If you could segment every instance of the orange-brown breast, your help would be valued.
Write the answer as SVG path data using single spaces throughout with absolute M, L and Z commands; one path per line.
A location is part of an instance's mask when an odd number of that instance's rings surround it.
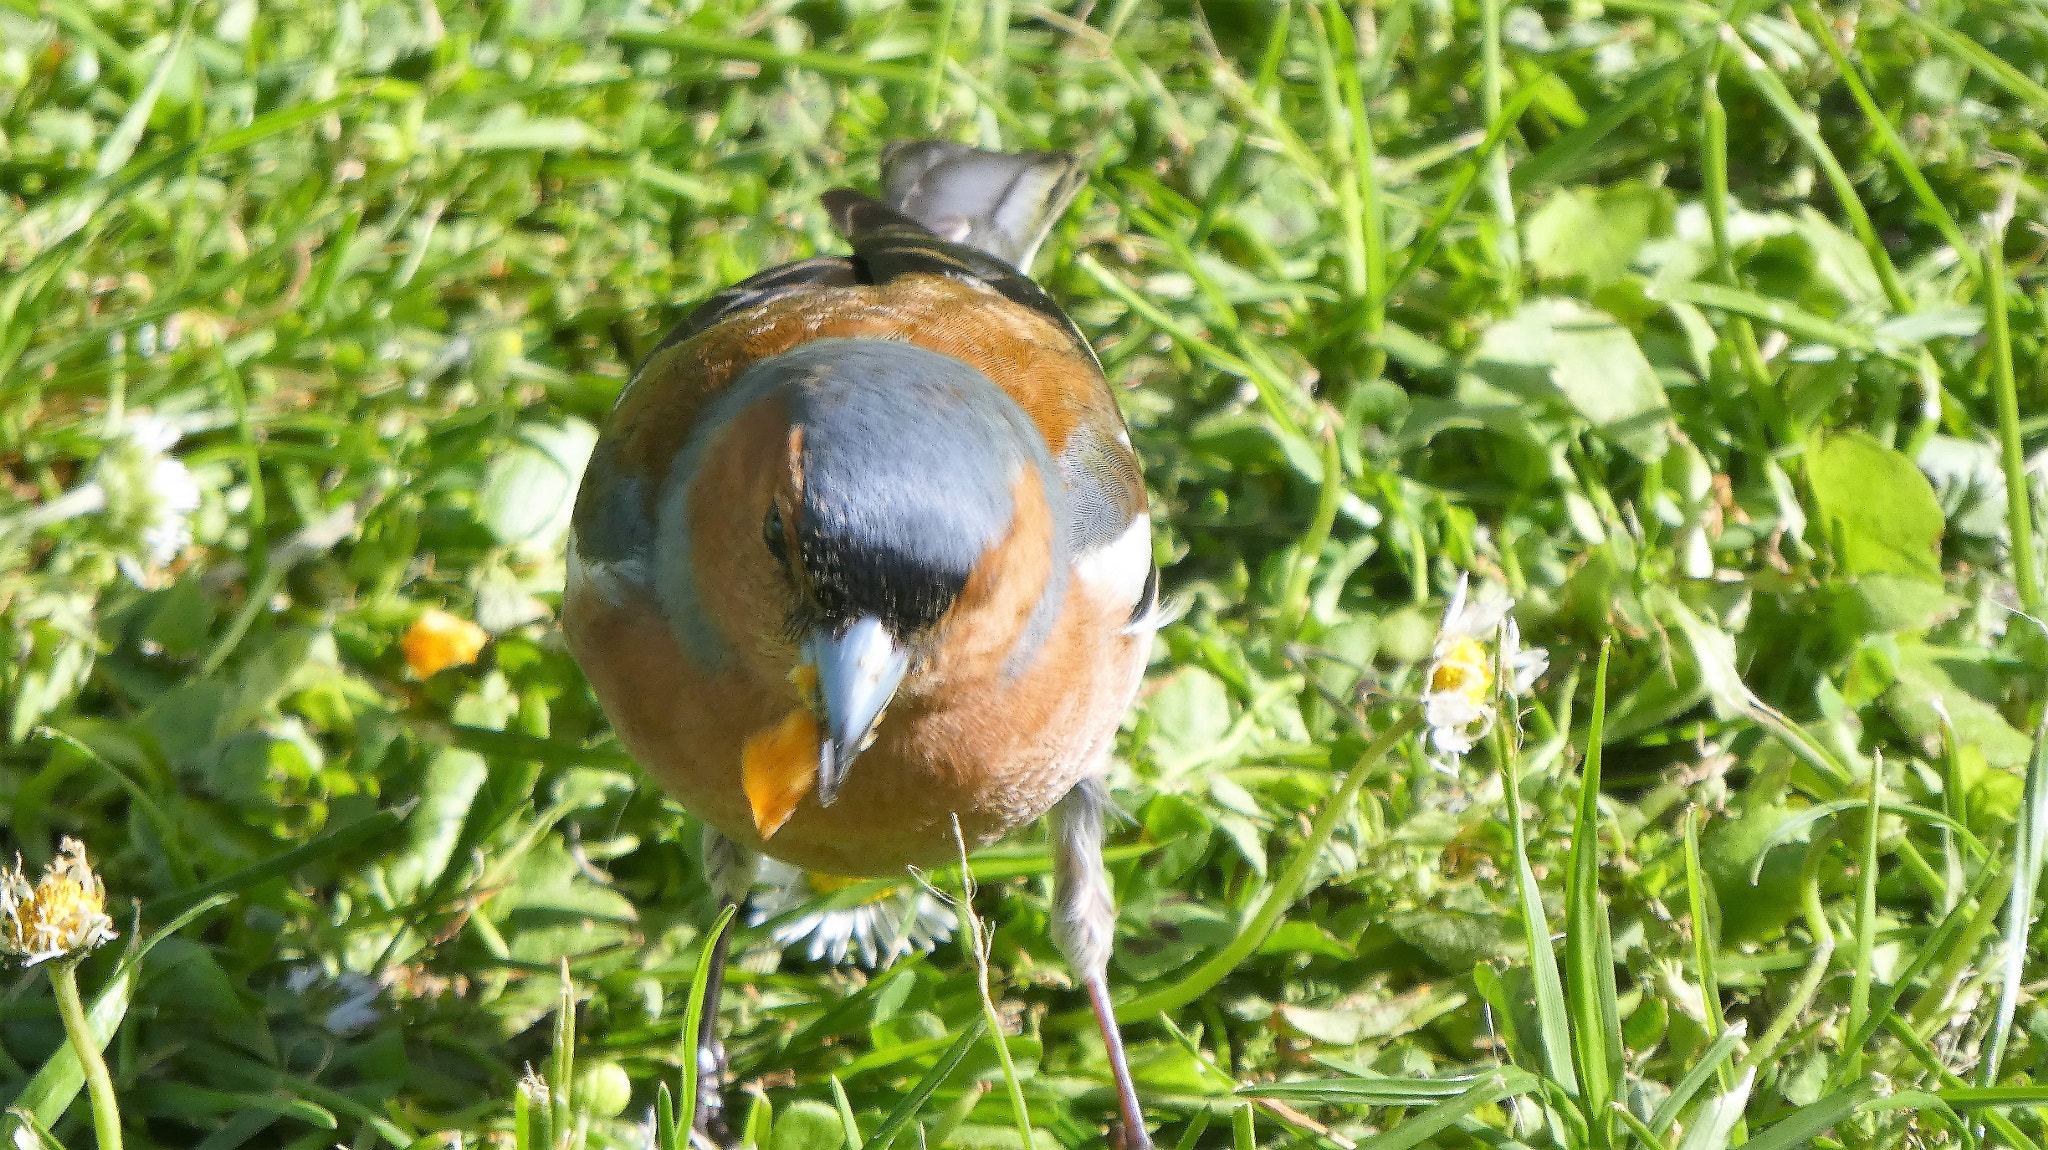
M 633 757 L 693 812 L 739 843 L 807 869 L 850 875 L 899 873 L 905 865 L 938 865 L 955 858 L 954 817 L 970 851 L 1039 816 L 1080 779 L 1099 771 L 1143 671 L 1147 643 L 1121 632 L 1128 605 L 1095 603 L 1080 580 L 1070 580 L 1067 599 L 1041 651 L 1019 674 L 1005 676 L 1003 663 L 1030 603 L 1026 591 L 1040 581 L 1010 578 L 1039 551 L 1030 541 L 1045 525 L 1044 501 L 1020 483 L 1018 523 L 964 591 L 926 663 L 914 669 L 879 727 L 875 743 L 852 765 L 837 801 L 827 809 L 808 796 L 772 840 L 760 841 L 741 785 L 740 752 L 746 737 L 774 725 L 799 704 L 795 689 L 774 668 L 795 664 L 795 652 L 749 651 L 716 674 L 705 674 L 679 649 L 650 595 L 637 590 L 617 605 L 587 588 L 571 591 L 564 626 L 621 740 Z

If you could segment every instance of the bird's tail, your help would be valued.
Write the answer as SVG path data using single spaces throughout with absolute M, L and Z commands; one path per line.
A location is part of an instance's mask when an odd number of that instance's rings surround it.
M 1064 153 L 1034 152 L 1010 154 L 984 151 L 940 140 L 896 141 L 885 148 L 880 161 L 884 203 L 947 241 L 978 248 L 1027 273 L 1038 247 L 1078 191 L 1085 177 L 1076 159 Z

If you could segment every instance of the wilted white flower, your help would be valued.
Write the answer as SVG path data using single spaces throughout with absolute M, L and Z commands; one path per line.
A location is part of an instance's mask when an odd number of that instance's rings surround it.
M 90 868 L 83 844 L 67 837 L 61 843 L 58 854 L 36 884 L 31 884 L 18 856 L 14 868 L 0 867 L 0 954 L 19 959 L 31 966 L 44 961 L 89 951 L 116 937 L 110 917 L 106 913 L 104 882 Z
M 177 427 L 145 414 L 124 420 L 121 438 L 109 444 L 94 475 L 104 494 L 106 513 L 117 537 L 134 540 L 138 554 L 124 557 L 124 568 L 132 578 L 142 582 L 137 557 L 152 567 L 162 567 L 176 558 L 193 540 L 188 517 L 200 506 L 200 490 L 186 466 L 169 452 L 180 436 Z
M 801 914 L 771 931 L 772 938 L 785 949 L 807 941 L 807 958 L 840 964 L 852 957 L 868 968 L 884 966 L 915 951 L 928 951 L 950 938 L 959 925 L 954 911 L 925 889 L 907 882 L 851 907 L 816 910 Z M 766 859 L 761 872 L 768 885 L 755 895 L 749 915 L 749 925 L 758 925 L 866 880 L 816 874 Z
M 345 1037 L 361 1031 L 374 1024 L 383 1014 L 376 1004 L 385 989 L 379 982 L 357 972 L 345 971 L 330 980 L 320 964 L 306 963 L 292 969 L 285 979 L 285 989 L 294 996 L 314 995 L 323 1002 L 336 1003 L 323 1014 L 322 1025 L 330 1034 Z
M 1475 599 L 1468 596 L 1468 579 L 1462 575 L 1447 607 L 1434 648 L 1422 701 L 1431 743 L 1437 751 L 1455 762 L 1491 730 L 1497 716 L 1495 701 L 1497 687 L 1513 698 L 1526 694 L 1547 667 L 1547 653 L 1541 648 L 1522 648 L 1518 627 L 1509 614 L 1514 600 L 1491 586 Z
M 132 414 L 120 424 L 119 434 L 109 437 L 89 481 L 33 509 L 20 523 L 31 531 L 84 514 L 103 513 L 122 571 L 138 583 L 145 583 L 148 570 L 168 564 L 193 542 L 189 516 L 200 506 L 201 492 L 189 469 L 169 452 L 181 435 L 171 423 L 145 414 Z

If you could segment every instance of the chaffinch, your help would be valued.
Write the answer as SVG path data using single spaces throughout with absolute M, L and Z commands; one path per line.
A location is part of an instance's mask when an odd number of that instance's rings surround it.
M 879 201 L 841 188 L 822 199 L 852 255 L 816 257 L 760 273 L 710 298 L 670 332 L 620 396 L 584 475 L 575 511 L 563 621 L 572 648 L 628 752 L 705 823 L 704 866 L 722 900 L 744 901 L 762 855 L 839 876 L 895 874 L 957 858 L 956 825 L 969 850 L 1050 812 L 1055 861 L 1054 939 L 1087 988 L 1111 1055 L 1127 1146 L 1149 1147 L 1108 999 L 1105 970 L 1116 916 L 1100 853 L 1108 753 L 1142 676 L 1160 614 L 1145 491 L 1130 439 L 1099 363 L 1079 329 L 1024 273 L 1083 178 L 1067 155 L 988 153 L 936 140 L 885 148 Z M 716 1068 L 715 999 L 698 1055 Z

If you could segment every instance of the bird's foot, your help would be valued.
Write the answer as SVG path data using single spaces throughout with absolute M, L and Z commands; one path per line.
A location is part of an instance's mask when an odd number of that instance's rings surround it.
M 693 1128 L 693 1145 L 701 1143 L 717 1150 L 723 1150 L 732 1144 L 730 1129 L 725 1115 L 724 1092 L 728 1071 L 723 1044 L 715 1040 L 709 1044 L 699 1046 L 697 1053 L 698 1066 L 697 1095 Z

